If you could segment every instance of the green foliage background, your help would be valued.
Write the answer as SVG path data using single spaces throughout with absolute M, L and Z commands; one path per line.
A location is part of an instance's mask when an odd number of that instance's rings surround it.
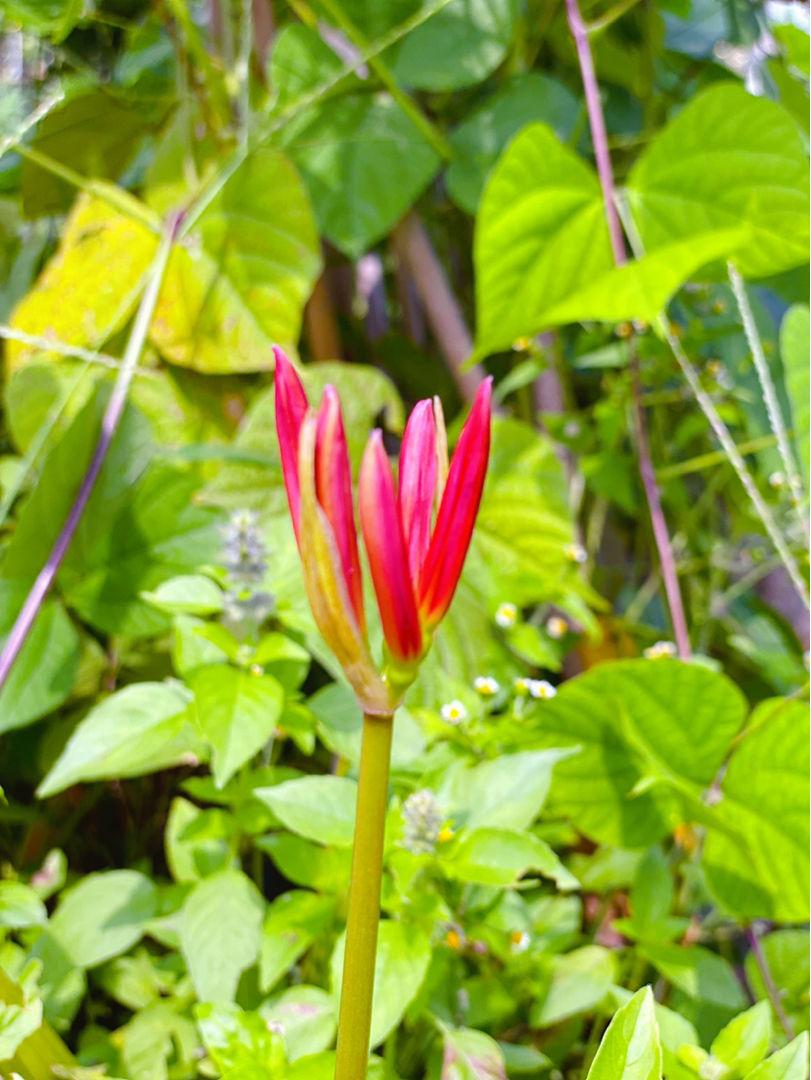
M 121 424 L 65 560 L 8 680 L 1 689 L 0 1075 L 164 1080 L 331 1077 L 361 719 L 307 608 L 283 491 L 273 420 L 272 343 L 298 360 L 312 400 L 331 382 L 342 398 L 354 464 L 376 424 L 393 452 L 413 401 L 439 392 L 454 438 L 478 379 L 492 372 L 498 401 L 490 472 L 473 546 L 454 604 L 396 723 L 369 1076 L 464 1080 L 543 1076 L 605 1080 L 805 1080 L 808 1054 L 808 613 L 785 565 L 807 580 L 808 384 L 808 8 L 743 0 L 583 0 L 631 262 L 615 267 L 566 4 L 550 0 L 215 0 L 0 0 L 0 333 L 4 347 L 0 433 L 0 642 L 7 635 L 62 526 L 93 454 L 110 391 L 168 220 L 178 228 Z M 633 410 L 641 401 L 695 655 L 677 660 L 644 489 Z M 741 464 L 715 442 L 707 412 L 725 426 L 761 501 L 754 505 L 741 484 Z M 764 368 L 778 412 L 763 401 Z

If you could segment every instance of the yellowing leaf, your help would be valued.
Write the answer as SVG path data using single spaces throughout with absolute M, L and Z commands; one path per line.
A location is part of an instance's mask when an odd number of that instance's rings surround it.
M 101 199 L 81 194 L 66 222 L 57 252 L 46 266 L 33 288 L 16 307 L 10 320 L 13 327 L 30 335 L 54 339 L 74 346 L 96 348 L 122 327 L 133 311 L 140 282 L 155 253 L 158 238 L 140 222 L 124 215 Z M 42 356 L 42 351 L 33 346 L 9 341 L 7 345 L 8 369 L 13 370 L 30 359 Z
M 271 345 L 275 343 L 294 351 L 300 328 L 303 308 L 321 266 L 317 227 L 305 190 L 293 166 L 283 154 L 269 149 L 257 151 L 236 171 L 204 213 L 192 233 L 172 255 L 150 333 L 152 341 L 169 361 L 182 366 L 217 373 L 262 370 L 273 367 Z

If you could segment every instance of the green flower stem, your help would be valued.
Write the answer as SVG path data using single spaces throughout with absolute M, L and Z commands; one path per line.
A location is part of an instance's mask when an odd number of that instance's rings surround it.
M 385 822 L 388 799 L 388 782 L 393 724 L 393 716 L 365 716 L 364 718 L 345 950 L 338 1029 L 335 1080 L 363 1080 L 367 1073 L 381 888 Z

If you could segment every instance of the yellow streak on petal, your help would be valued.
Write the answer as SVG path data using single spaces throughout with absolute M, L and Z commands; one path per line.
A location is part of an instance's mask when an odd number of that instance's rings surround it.
M 362 706 L 368 712 L 389 713 L 392 706 L 389 691 L 374 664 L 364 637 L 356 621 L 342 573 L 337 545 L 327 518 L 317 501 L 315 482 L 316 417 L 309 412 L 301 429 L 299 444 L 299 478 L 301 494 L 300 549 L 306 590 L 316 623 L 322 635 L 340 663 Z

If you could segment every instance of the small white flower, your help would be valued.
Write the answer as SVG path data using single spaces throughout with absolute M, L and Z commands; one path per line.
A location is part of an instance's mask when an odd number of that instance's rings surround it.
M 458 700 L 454 700 L 443 705 L 440 710 L 442 718 L 448 723 L 453 725 L 457 725 L 463 722 L 468 716 L 468 712 L 464 704 Z
M 474 688 L 482 697 L 491 697 L 497 694 L 500 690 L 500 685 L 494 677 L 490 676 L 477 676 L 474 681 Z
M 658 642 L 644 650 L 644 656 L 649 659 L 671 658 L 677 655 L 677 648 L 673 642 L 664 640 Z
M 522 696 L 527 696 L 530 692 L 530 684 L 531 680 L 525 677 L 516 677 L 513 681 L 513 687 L 517 695 Z
M 784 486 L 785 482 L 785 476 L 783 472 L 778 470 L 771 473 L 768 478 L 768 482 L 771 487 L 775 489 L 778 489 Z
M 546 680 L 533 680 L 529 680 L 529 693 L 532 698 L 542 700 L 547 700 L 553 698 L 557 693 L 556 688 Z
M 510 628 L 515 625 L 518 615 L 518 610 L 515 604 L 508 602 L 500 604 L 495 615 L 495 620 L 498 626 L 505 629 Z
M 523 953 L 529 948 L 530 942 L 530 935 L 525 931 L 513 931 L 510 936 L 511 947 L 514 953 Z
M 569 628 L 567 621 L 560 616 L 554 615 L 547 620 L 546 627 L 549 636 L 554 639 L 558 640 L 565 636 Z
M 573 543 L 566 546 L 565 551 L 566 558 L 575 563 L 582 564 L 586 562 L 588 557 L 586 550 L 581 544 Z
M 568 438 L 575 438 L 579 436 L 581 432 L 581 426 L 579 422 L 575 420 L 571 420 L 566 423 L 563 430 L 564 435 Z

